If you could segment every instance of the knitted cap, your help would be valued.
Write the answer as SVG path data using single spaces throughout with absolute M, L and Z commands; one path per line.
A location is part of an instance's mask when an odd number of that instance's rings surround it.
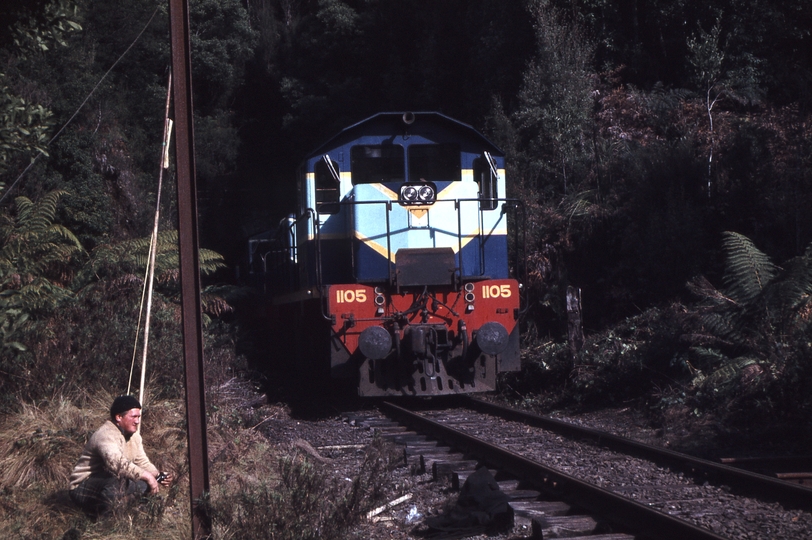
M 116 398 L 111 406 L 110 413 L 112 419 L 117 415 L 121 414 L 134 408 L 141 409 L 141 405 L 135 397 L 128 395 L 123 395 Z

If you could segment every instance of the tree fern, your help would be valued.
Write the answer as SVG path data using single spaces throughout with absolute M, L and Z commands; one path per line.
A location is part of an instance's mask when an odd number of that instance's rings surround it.
M 115 275 L 126 273 L 143 274 L 148 263 L 151 237 L 145 237 L 112 244 L 106 244 L 98 247 L 93 251 L 92 268 L 96 274 L 109 273 Z M 176 230 L 159 232 L 157 244 L 155 271 L 158 281 L 164 283 L 178 280 L 179 273 L 178 234 Z M 205 275 L 210 274 L 225 266 L 223 256 L 211 250 L 200 249 L 198 253 L 200 272 Z
M 742 305 L 750 304 L 765 288 L 774 278 L 778 269 L 763 252 L 757 249 L 753 243 L 746 236 L 733 232 L 723 232 L 723 246 L 726 256 L 726 272 L 723 279 L 725 283 L 727 295 Z
M 774 280 L 763 296 L 763 308 L 767 313 L 766 323 L 775 328 L 776 332 L 786 339 L 791 339 L 791 336 L 807 336 L 811 322 L 809 315 L 812 304 L 812 245 L 803 256 L 793 258 L 785 263 L 782 271 Z
M 25 312 L 53 309 L 62 300 L 72 295 L 69 289 L 72 273 L 70 265 L 73 258 L 84 251 L 81 244 L 70 230 L 54 222 L 59 201 L 66 192 L 57 190 L 48 193 L 36 202 L 24 197 L 16 197 L 15 202 L 15 212 L 4 216 L 0 228 L 0 288 L 3 292 L 0 309 L 19 309 Z
M 761 362 L 773 362 L 781 356 L 775 352 L 789 350 L 798 342 L 807 343 L 811 321 L 809 317 L 812 289 L 812 244 L 803 255 L 789 260 L 780 268 L 774 264 L 745 237 L 736 233 L 725 232 L 723 245 L 726 256 L 725 288 L 720 292 L 703 277 L 694 278 L 687 287 L 702 299 L 696 313 L 702 333 L 719 339 L 720 353 L 726 352 L 732 359 L 722 361 L 712 373 L 697 383 L 705 387 L 718 387 L 731 381 L 750 365 Z M 719 360 L 704 355 L 703 359 L 715 363 Z
M 73 298 L 73 292 L 70 288 L 73 274 L 71 263 L 75 257 L 83 252 L 81 244 L 72 232 L 60 224 L 54 223 L 59 202 L 65 191 L 51 191 L 35 202 L 25 197 L 16 197 L 15 202 L 15 211 L 4 214 L 0 221 L 0 346 L 4 349 L 19 352 L 28 350 L 22 336 L 31 315 L 40 315 L 54 312 L 63 301 Z

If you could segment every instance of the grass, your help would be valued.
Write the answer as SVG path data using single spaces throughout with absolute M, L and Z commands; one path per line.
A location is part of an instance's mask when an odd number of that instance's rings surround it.
M 15 411 L 0 415 L 0 518 L 0 537 L 28 540 L 72 540 L 189 539 L 191 532 L 184 404 L 180 399 L 148 398 L 143 410 L 142 432 L 146 453 L 159 469 L 175 471 L 178 482 L 147 502 L 132 507 L 115 508 L 111 516 L 97 519 L 89 517 L 71 503 L 67 493 L 69 475 L 88 437 L 106 420 L 113 394 L 102 390 L 92 394 L 78 391 L 36 403 L 21 403 Z M 207 367 L 208 436 L 211 492 L 205 503 L 213 520 L 212 540 L 271 538 L 277 540 L 341 538 L 371 508 L 380 501 L 392 457 L 381 440 L 369 446 L 365 462 L 351 483 L 338 479 L 330 469 L 297 447 L 278 448 L 256 429 L 268 407 L 239 407 L 258 398 L 250 382 L 235 376 L 222 356 Z
M 106 418 L 112 396 L 104 391 L 90 399 L 58 397 L 38 404 L 22 404 L 16 413 L 5 415 L 0 421 L 0 487 L 0 537 L 26 539 L 82 538 L 88 540 L 104 539 L 155 538 L 189 538 L 190 520 L 182 508 L 188 508 L 188 487 L 183 480 L 147 503 L 133 508 L 116 508 L 110 518 L 94 520 L 75 507 L 68 498 L 68 477 L 88 437 Z M 184 416 L 178 402 L 167 400 L 145 407 L 144 433 L 146 450 L 159 467 L 180 471 L 185 471 L 185 432 L 183 428 Z

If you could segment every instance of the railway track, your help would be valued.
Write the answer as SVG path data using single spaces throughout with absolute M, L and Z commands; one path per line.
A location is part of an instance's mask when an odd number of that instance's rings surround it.
M 689 474 L 698 479 L 732 487 L 748 495 L 771 499 L 784 504 L 812 510 L 812 489 L 799 482 L 787 482 L 791 477 L 799 474 L 794 471 L 767 476 L 756 471 L 769 469 L 782 462 L 791 468 L 809 461 L 787 459 L 781 460 L 745 460 L 723 459 L 718 463 L 636 441 L 597 430 L 530 413 L 501 406 L 475 398 L 468 398 L 466 405 L 476 410 L 499 417 L 512 419 L 571 437 L 592 441 L 608 448 L 640 457 Z
M 391 403 L 381 403 L 380 410 L 401 425 L 395 427 L 379 419 L 372 426 L 394 442 L 404 445 L 404 452 L 414 466 L 432 469 L 436 478 L 446 476 L 457 489 L 478 466 L 486 465 L 499 478 L 510 478 L 499 485 L 513 499 L 510 503 L 516 519 L 532 538 L 579 537 L 604 540 L 629 540 L 633 538 L 681 539 L 772 538 L 758 518 L 765 512 L 785 517 L 780 504 L 809 509 L 812 504 L 812 490 L 727 465 L 705 461 L 594 430 L 493 405 L 474 398 L 463 402 L 466 407 L 442 410 L 427 410 L 417 413 Z M 791 518 L 800 530 L 812 531 L 812 515 L 797 509 Z M 758 495 L 759 499 L 743 497 L 739 494 Z

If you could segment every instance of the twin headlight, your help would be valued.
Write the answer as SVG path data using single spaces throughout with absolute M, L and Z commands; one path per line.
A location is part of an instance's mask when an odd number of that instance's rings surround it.
M 404 205 L 428 205 L 433 204 L 436 200 L 436 189 L 434 185 L 429 183 L 419 183 L 411 184 L 403 184 L 400 189 L 400 203 Z

